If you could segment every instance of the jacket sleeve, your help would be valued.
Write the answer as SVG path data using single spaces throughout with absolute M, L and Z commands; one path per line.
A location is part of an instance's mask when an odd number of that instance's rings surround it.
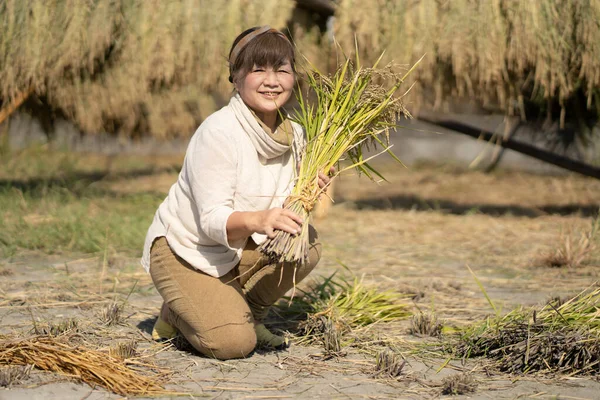
M 199 130 L 191 141 L 184 164 L 184 168 L 193 202 L 198 209 L 193 212 L 198 220 L 199 228 L 214 241 L 234 250 L 227 238 L 227 231 L 226 227 L 228 218 L 234 211 L 234 196 L 237 184 L 237 172 L 238 154 L 236 144 L 227 132 L 208 128 Z

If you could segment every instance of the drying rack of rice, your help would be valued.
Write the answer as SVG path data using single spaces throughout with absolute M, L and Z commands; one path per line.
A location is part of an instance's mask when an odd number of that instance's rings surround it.
M 159 374 L 143 375 L 126 366 L 125 362 L 112 356 L 108 353 L 89 349 L 81 345 L 73 346 L 68 344 L 68 336 L 53 337 L 49 336 L 37 336 L 30 338 L 12 340 L 8 339 L 0 341 L 0 365 L 31 365 L 40 370 L 52 372 L 75 378 L 92 386 L 100 386 L 114 393 L 125 396 L 132 395 L 145 395 L 152 396 L 173 394 L 162 387 L 160 383 L 165 378 Z
M 556 298 L 540 308 L 518 308 L 503 316 L 496 316 L 466 329 L 459 341 L 456 351 L 462 358 L 484 356 L 499 362 L 500 370 L 512 373 L 548 372 L 575 375 L 598 374 L 600 370 L 600 286 L 596 284 L 564 302 Z

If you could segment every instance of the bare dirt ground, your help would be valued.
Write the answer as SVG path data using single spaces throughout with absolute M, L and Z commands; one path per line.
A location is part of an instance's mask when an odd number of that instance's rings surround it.
M 325 218 L 314 222 L 324 244 L 324 257 L 314 275 L 328 276 L 343 264 L 354 274 L 375 287 L 416 294 L 410 309 L 434 311 L 447 327 L 462 326 L 492 313 L 491 307 L 466 266 L 470 267 L 485 287 L 494 304 L 507 311 L 519 305 L 537 305 L 555 296 L 573 295 L 597 281 L 600 273 L 598 252 L 591 254 L 584 266 L 553 268 L 544 265 L 545 256 L 570 239 L 577 239 L 587 230 L 600 202 L 600 182 L 569 175 L 560 177 L 508 172 L 486 174 L 447 167 L 422 166 L 409 169 L 380 165 L 390 182 L 377 185 L 351 175 L 341 177 L 336 188 L 336 202 Z M 167 388 L 188 397 L 229 399 L 330 398 L 414 399 L 443 397 L 444 378 L 468 372 L 477 385 L 475 392 L 457 397 L 480 399 L 600 399 L 600 383 L 597 378 L 538 375 L 517 376 L 498 373 L 483 359 L 449 361 L 440 355 L 413 351 L 424 339 L 409 334 L 409 320 L 373 326 L 371 334 L 374 339 L 394 346 L 407 360 L 397 379 L 375 377 L 375 358 L 360 346 L 347 347 L 339 358 L 326 355 L 321 346 L 293 344 L 284 351 L 258 351 L 244 360 L 220 361 L 208 359 L 170 345 L 153 343 L 149 333 L 162 300 L 136 259 L 115 254 L 93 256 L 79 255 L 46 256 L 35 252 L 21 252 L 9 259 L 0 260 L 0 334 L 25 337 L 49 322 L 75 317 L 81 342 L 107 349 L 118 342 L 137 341 L 137 363 L 155 363 L 159 373 L 168 373 Z M 26 380 L 0 391 L 0 399 L 114 399 L 123 397 L 58 375 L 33 371 Z M 175 174 L 163 174 L 112 183 L 114 190 L 167 190 L 175 178 Z M 102 313 L 114 301 L 123 306 L 121 320 L 109 325 Z

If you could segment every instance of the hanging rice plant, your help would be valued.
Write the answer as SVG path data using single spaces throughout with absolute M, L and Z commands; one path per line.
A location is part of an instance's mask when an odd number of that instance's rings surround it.
M 319 173 L 327 174 L 335 166 L 346 157 L 351 161 L 350 165 L 338 170 L 333 178 L 346 170 L 355 168 L 372 179 L 376 176 L 384 178 L 368 164 L 369 158 L 364 157 L 364 151 L 370 147 L 380 145 L 398 161 L 390 150 L 389 141 L 389 129 L 395 126 L 398 119 L 403 115 L 410 116 L 397 93 L 406 78 L 418 63 L 402 77 L 392 71 L 392 66 L 378 69 L 379 60 L 371 67 L 362 67 L 358 56 L 355 60 L 347 59 L 332 76 L 327 76 L 310 65 L 307 74 L 307 85 L 316 96 L 316 104 L 308 102 L 302 91 L 298 91 L 297 98 L 299 105 L 293 117 L 306 130 L 307 144 L 301 157 L 298 176 L 291 194 L 287 200 L 285 207 L 299 215 L 306 221 L 319 198 L 327 189 L 319 187 Z M 303 263 L 307 261 L 309 248 L 308 235 L 308 223 L 304 223 L 299 234 L 293 235 L 283 231 L 277 231 L 275 237 L 264 242 L 258 249 L 277 262 Z

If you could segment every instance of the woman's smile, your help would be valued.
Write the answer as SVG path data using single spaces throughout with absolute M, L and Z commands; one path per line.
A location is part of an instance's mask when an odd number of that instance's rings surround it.
M 275 124 L 278 109 L 287 103 L 290 98 L 295 82 L 295 76 L 291 64 L 287 61 L 280 66 L 275 68 L 270 66 L 254 66 L 244 79 L 236 84 L 237 90 L 245 104 L 256 113 L 259 118 L 266 124 L 271 127 Z

